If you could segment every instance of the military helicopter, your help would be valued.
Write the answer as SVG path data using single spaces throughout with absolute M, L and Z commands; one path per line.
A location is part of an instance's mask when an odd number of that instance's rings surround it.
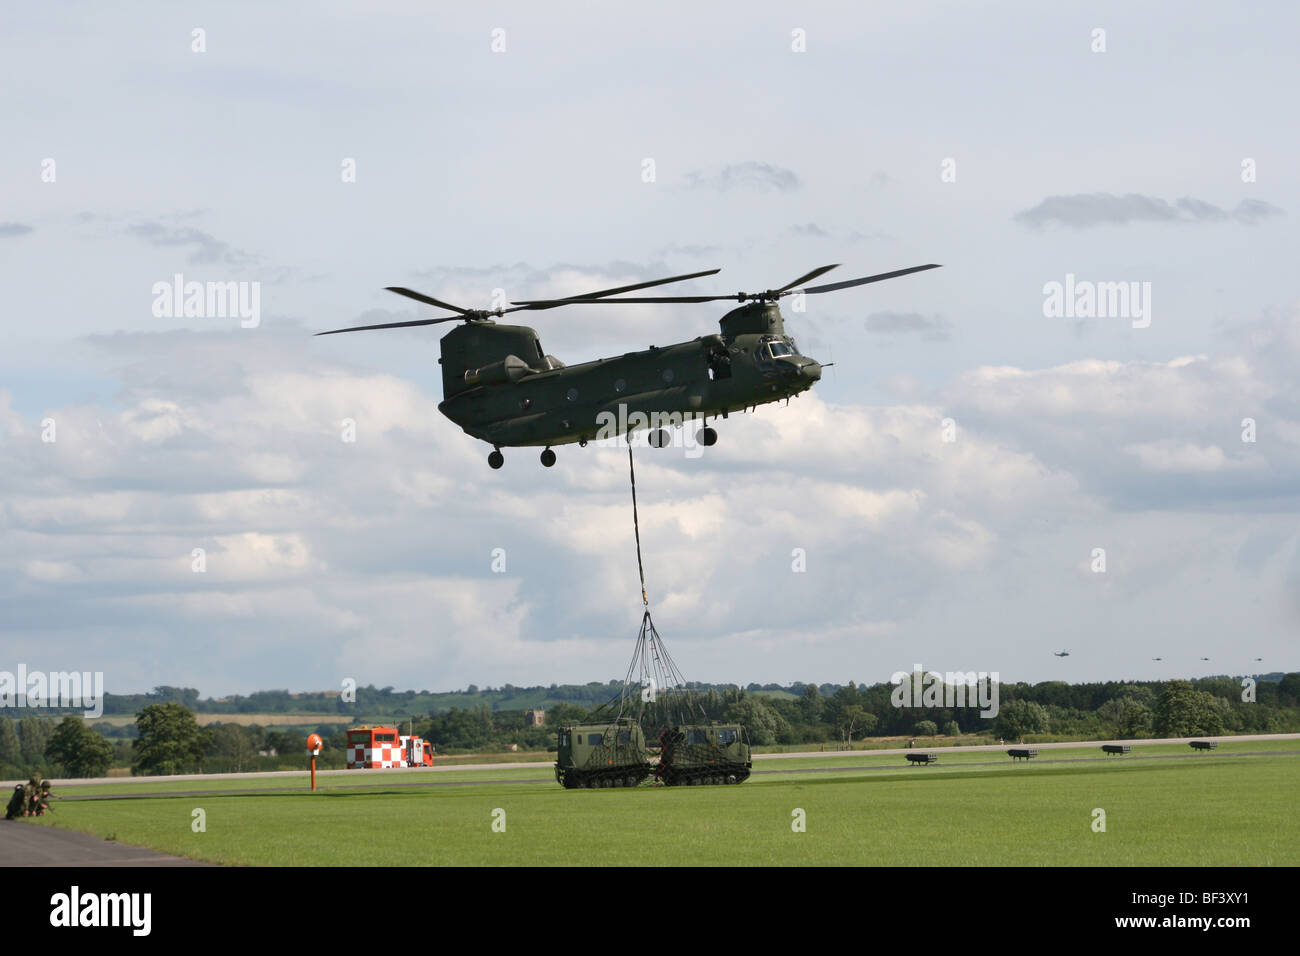
M 640 427 L 649 429 L 650 444 L 663 448 L 670 440 L 666 429 L 692 419 L 702 419 L 701 444 L 712 446 L 718 436 L 707 420 L 800 394 L 818 382 L 824 365 L 800 353 L 793 339 L 786 334 L 777 301 L 793 293 L 822 294 L 940 267 L 928 264 L 871 276 L 805 288 L 804 284 L 838 266 L 821 266 L 783 286 L 762 292 L 721 295 L 612 298 L 628 292 L 716 274 L 720 269 L 669 277 L 559 299 L 523 300 L 495 310 L 466 309 L 401 286 L 386 290 L 453 313 L 433 318 L 330 330 L 316 335 L 463 322 L 441 338 L 443 395 L 439 410 L 471 436 L 494 446 L 487 460 L 494 470 L 503 466 L 502 447 L 542 446 L 541 461 L 546 468 L 556 464 L 555 446 L 617 436 Z M 727 300 L 742 303 L 720 318 L 721 334 L 703 335 L 691 341 L 568 366 L 544 352 L 535 329 L 497 323 L 493 319 L 515 311 L 552 309 L 563 306 L 662 303 L 701 303 Z
M 1061 658 L 1070 656 L 1070 652 L 1067 650 L 1063 650 L 1058 652 L 1054 652 L 1054 656 Z

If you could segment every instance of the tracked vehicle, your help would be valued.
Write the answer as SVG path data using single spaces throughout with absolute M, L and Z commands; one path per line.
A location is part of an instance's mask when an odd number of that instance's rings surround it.
M 752 765 L 750 747 L 743 727 L 738 725 L 698 724 L 667 728 L 659 736 L 661 751 L 659 764 L 655 771 L 656 778 L 669 786 L 692 785 L 739 784 L 750 776 Z
M 619 718 L 608 722 L 586 723 L 563 727 L 559 731 L 555 771 L 557 781 L 567 789 L 584 788 L 634 787 L 650 776 L 651 767 L 647 757 L 644 734 L 638 723 L 630 718 Z

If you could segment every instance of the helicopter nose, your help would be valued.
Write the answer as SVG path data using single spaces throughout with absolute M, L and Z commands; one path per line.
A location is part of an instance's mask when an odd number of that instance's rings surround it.
M 820 381 L 823 366 L 819 363 L 815 361 L 811 361 L 807 364 L 803 365 L 800 369 L 800 374 L 812 382 Z

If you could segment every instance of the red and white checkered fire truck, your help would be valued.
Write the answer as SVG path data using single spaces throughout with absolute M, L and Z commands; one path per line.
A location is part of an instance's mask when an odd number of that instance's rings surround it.
M 433 748 L 422 737 L 401 735 L 397 728 L 364 726 L 347 731 L 347 769 L 379 769 L 428 766 L 434 766 Z

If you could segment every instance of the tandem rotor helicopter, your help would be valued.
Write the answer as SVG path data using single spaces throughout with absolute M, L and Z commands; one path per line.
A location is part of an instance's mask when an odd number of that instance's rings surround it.
M 542 446 L 541 463 L 550 468 L 556 461 L 554 446 L 616 436 L 645 422 L 699 418 L 705 422 L 699 438 L 706 447 L 717 443 L 717 434 L 707 420 L 800 394 L 818 382 L 824 365 L 802 354 L 784 328 L 778 299 L 798 292 L 817 295 L 940 267 L 928 264 L 871 276 L 805 288 L 804 284 L 838 266 L 824 265 L 779 288 L 761 292 L 720 295 L 611 298 L 624 293 L 716 274 L 718 269 L 653 280 L 559 299 L 525 300 L 497 310 L 465 309 L 400 286 L 386 290 L 455 314 L 431 318 L 333 330 L 316 335 L 463 322 L 440 339 L 444 399 L 438 409 L 471 436 L 494 446 L 487 460 L 494 470 L 503 466 L 502 447 Z M 686 342 L 568 366 L 544 352 L 535 329 L 497 323 L 493 320 L 511 312 L 590 304 L 701 303 L 727 300 L 742 303 L 720 318 L 721 332 Z M 668 432 L 656 427 L 648 438 L 657 448 L 669 444 Z

